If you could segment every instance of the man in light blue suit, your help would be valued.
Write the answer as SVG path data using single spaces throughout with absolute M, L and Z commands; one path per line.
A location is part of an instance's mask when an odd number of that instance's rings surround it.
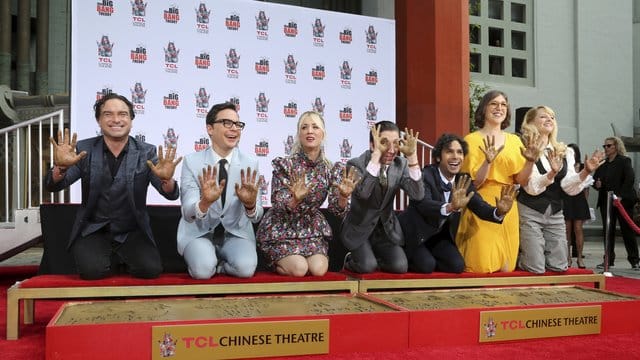
M 239 121 L 239 116 L 233 103 L 222 103 L 213 106 L 206 117 L 206 128 L 211 141 L 211 147 L 184 157 L 181 176 L 181 197 L 182 217 L 179 223 L 177 238 L 178 251 L 185 259 L 190 275 L 197 279 L 208 279 L 217 272 L 240 277 L 253 277 L 257 263 L 255 236 L 252 223 L 257 223 L 263 215 L 263 210 L 258 193 L 258 162 L 256 158 L 242 153 L 237 147 L 245 124 Z

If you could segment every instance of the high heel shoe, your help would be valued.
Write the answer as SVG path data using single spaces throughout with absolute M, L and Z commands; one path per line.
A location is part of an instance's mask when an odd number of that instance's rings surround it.
M 585 266 L 582 260 L 580 259 L 578 260 L 577 261 L 578 268 L 583 269 L 585 268 Z

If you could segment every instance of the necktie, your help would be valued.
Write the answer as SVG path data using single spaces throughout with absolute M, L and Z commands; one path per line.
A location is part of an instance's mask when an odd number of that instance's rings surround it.
M 380 168 L 379 179 L 380 183 L 384 190 L 387 186 L 388 185 L 388 181 L 385 167 L 387 167 L 385 165 L 381 165 Z
M 225 184 L 223 190 L 222 188 L 221 198 L 222 206 L 224 207 L 226 195 L 226 192 L 227 184 L 226 184 L 228 176 L 225 166 L 227 162 L 227 160 L 226 159 L 222 159 L 218 161 L 219 166 L 218 173 L 219 173 L 218 180 L 218 184 L 220 184 L 222 180 L 225 180 Z

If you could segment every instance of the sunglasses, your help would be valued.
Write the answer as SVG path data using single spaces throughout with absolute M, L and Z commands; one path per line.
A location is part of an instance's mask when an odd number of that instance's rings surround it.
M 612 146 L 614 146 L 614 144 L 605 144 L 601 146 L 604 148 L 608 148 Z

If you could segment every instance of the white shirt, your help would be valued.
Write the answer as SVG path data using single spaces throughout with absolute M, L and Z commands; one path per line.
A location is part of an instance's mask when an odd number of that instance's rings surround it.
M 230 164 L 231 159 L 233 156 L 234 151 L 237 149 L 233 149 L 227 156 L 223 157 L 219 156 L 212 148 L 212 151 L 216 166 L 218 166 L 218 174 L 220 173 L 219 168 L 219 161 L 222 159 L 226 159 L 227 161 L 225 165 L 225 169 L 228 174 L 228 171 Z M 202 212 L 199 207 L 199 202 L 195 202 L 195 210 L 196 218 L 199 219 L 203 219 L 207 216 L 207 212 Z M 223 190 L 226 191 L 226 188 Z
M 591 174 L 586 177 L 584 181 L 581 181 L 579 175 L 575 170 L 575 158 L 573 148 L 567 147 L 565 155 L 566 160 L 567 172 L 561 181 L 560 186 L 568 195 L 572 196 L 578 194 L 585 188 L 589 186 L 593 183 L 593 178 Z M 535 196 L 540 194 L 546 190 L 547 186 L 551 185 L 555 180 L 555 178 L 550 180 L 548 179 L 547 174 L 540 174 L 538 167 L 534 164 L 528 183 L 523 189 L 530 195 Z M 548 172 L 551 171 L 551 166 L 546 156 L 541 156 L 540 160 L 544 169 Z M 546 148 L 552 148 L 550 144 Z
M 379 176 L 381 164 L 379 163 L 373 163 L 371 160 L 367 165 L 366 169 L 368 173 L 375 177 Z M 421 180 L 421 171 L 419 166 L 414 166 L 412 167 L 408 167 L 410 178 L 415 181 Z M 385 165 L 385 172 L 388 172 L 389 165 Z

